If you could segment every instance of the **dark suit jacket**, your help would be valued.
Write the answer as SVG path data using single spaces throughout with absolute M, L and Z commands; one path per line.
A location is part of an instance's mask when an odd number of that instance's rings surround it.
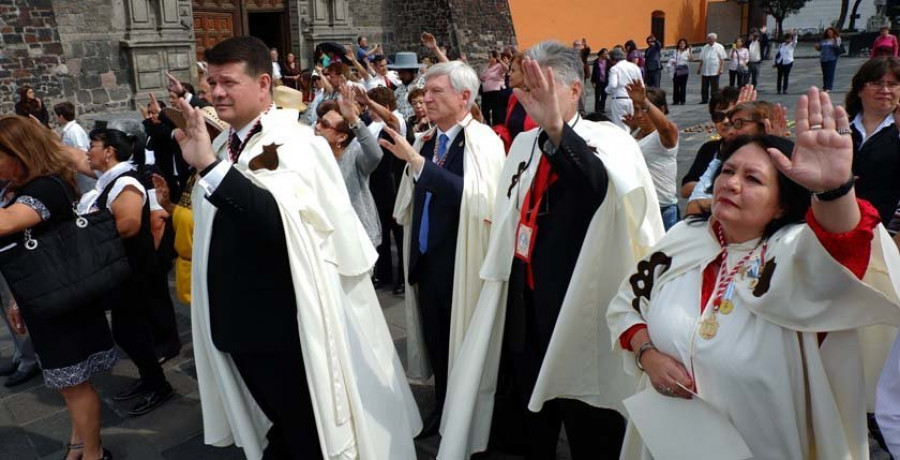
M 419 278 L 419 270 L 434 270 L 449 271 L 449 283 L 452 279 L 463 187 L 464 134 L 461 129 L 449 145 L 446 160 L 443 168 L 437 166 L 432 159 L 437 136 L 424 143 L 420 153 L 427 159 L 414 190 L 414 209 L 411 240 L 409 278 L 413 285 Z M 426 191 L 432 193 L 429 209 L 429 226 L 427 256 L 428 261 L 420 265 L 421 255 L 418 237 L 422 220 Z
M 169 185 L 171 197 L 179 197 L 186 182 L 192 173 L 191 168 L 183 158 L 179 145 L 172 137 L 172 132 L 175 128 L 174 123 L 162 113 L 160 117 L 160 123 L 154 123 L 149 120 L 143 120 L 144 131 L 149 137 L 147 148 L 153 151 L 156 159 L 156 164 Z
M 218 208 L 213 224 L 208 263 L 208 283 L 212 340 L 216 347 L 223 352 L 241 352 L 245 353 L 283 351 L 295 347 L 298 335 L 297 308 L 281 216 L 276 202 L 271 193 L 256 186 L 240 173 L 232 168 L 208 200 Z
M 560 144 L 552 154 L 542 153 L 550 160 L 552 171 L 559 175 L 558 180 L 545 191 L 537 221 L 537 233 L 531 260 L 535 283 L 534 292 L 528 289 L 525 279 L 525 266 L 518 258 L 514 258 L 509 287 L 509 292 L 507 332 L 513 340 L 525 340 L 526 322 L 533 322 L 527 329 L 541 352 L 541 361 L 548 345 L 577 261 L 590 222 L 605 198 L 608 184 L 608 178 L 604 164 L 582 138 L 566 124 Z M 524 305 L 526 296 L 530 296 L 534 306 L 533 315 L 529 315 Z M 538 143 L 542 148 L 547 134 L 542 134 Z

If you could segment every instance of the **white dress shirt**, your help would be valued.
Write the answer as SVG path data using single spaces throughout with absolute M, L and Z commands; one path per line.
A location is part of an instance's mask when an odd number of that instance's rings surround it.
M 639 67 L 633 63 L 626 60 L 622 60 L 615 64 L 608 72 L 608 82 L 606 92 L 615 98 L 629 98 L 626 88 L 627 85 L 636 82 L 641 82 L 643 85 L 643 78 L 642 73 Z
M 61 140 L 64 145 L 78 148 L 86 152 L 90 149 L 90 141 L 88 136 L 84 129 L 74 120 L 71 120 L 62 128 L 62 138 Z
M 723 60 L 728 58 L 723 46 L 719 43 L 715 43 L 712 45 L 706 44 L 702 49 L 700 55 L 700 59 L 702 67 L 702 76 L 716 76 L 720 74 L 719 70 Z

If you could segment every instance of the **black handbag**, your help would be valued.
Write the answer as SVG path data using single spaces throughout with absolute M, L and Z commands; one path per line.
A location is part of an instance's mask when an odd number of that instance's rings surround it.
M 0 268 L 18 305 L 29 314 L 46 319 L 56 318 L 87 308 L 103 309 L 103 296 L 117 288 L 131 276 L 131 268 L 115 223 L 115 218 L 108 209 L 85 215 L 79 217 L 73 206 L 73 219 L 58 223 L 47 229 L 37 236 L 32 235 L 31 229 L 25 230 L 23 241 L 0 253 Z M 58 178 L 54 177 L 66 193 L 69 200 L 73 202 L 68 190 Z

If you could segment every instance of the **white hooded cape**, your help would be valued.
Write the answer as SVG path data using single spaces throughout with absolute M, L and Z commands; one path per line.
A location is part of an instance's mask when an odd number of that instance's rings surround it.
M 528 407 L 532 412 L 538 412 L 546 401 L 556 398 L 577 399 L 594 406 L 622 411 L 621 400 L 633 392 L 635 381 L 621 370 L 621 360 L 608 348 L 609 334 L 605 319 L 606 305 L 616 293 L 621 280 L 664 233 L 653 183 L 637 143 L 626 133 L 611 123 L 598 123 L 582 120 L 572 127 L 603 160 L 609 179 L 607 195 L 591 221 Z M 443 437 L 438 457 L 442 460 L 467 459 L 473 453 L 485 450 L 488 444 L 502 343 L 509 277 L 514 255 L 515 233 L 520 216 L 515 197 L 521 202 L 536 173 L 540 151 L 534 147 L 534 159 L 507 197 L 509 185 L 521 162 L 528 162 L 540 130 L 535 129 L 516 136 L 502 171 L 494 206 L 494 223 L 489 250 L 480 274 L 484 281 L 484 287 L 457 358 L 458 365 L 451 368 L 441 431 Z
M 281 212 L 298 306 L 314 306 L 297 310 L 302 353 L 322 450 L 328 459 L 372 459 L 387 460 L 416 458 L 412 437 L 421 429 L 421 420 L 368 274 L 377 256 L 351 206 L 348 194 L 329 147 L 308 128 L 297 125 L 297 111 L 273 110 L 262 118 L 263 131 L 249 140 L 235 168 L 260 187 L 273 193 Z M 193 302 L 192 307 L 194 353 L 202 407 L 205 443 L 216 446 L 239 445 L 249 459 L 260 459 L 267 442 L 265 436 L 271 424 L 253 399 L 229 355 L 216 349 L 211 340 L 207 286 L 208 250 L 216 209 L 206 198 L 199 184 L 194 190 Z M 249 171 L 248 162 L 261 153 L 264 145 L 278 144 L 278 169 Z M 224 157 L 227 134 L 221 134 L 213 143 L 214 150 Z
M 449 368 L 453 367 L 454 359 L 463 340 L 482 287 L 482 281 L 478 274 L 488 248 L 494 197 L 504 158 L 504 149 L 502 141 L 491 128 L 472 119 L 470 114 L 458 123 L 463 127 L 465 139 L 464 160 L 464 185 L 460 211 L 453 281 L 453 295 L 451 309 Z M 409 377 L 426 380 L 432 373 L 425 349 L 417 301 L 417 287 L 408 283 L 409 253 L 411 245 L 415 182 L 407 165 L 399 188 L 393 215 L 397 222 L 404 227 L 404 268 L 406 288 L 407 364 Z M 421 150 L 423 144 L 435 134 L 436 127 L 418 138 L 414 146 L 417 151 Z
M 900 325 L 900 256 L 882 225 L 876 226 L 868 269 L 861 281 L 829 255 L 807 224 L 797 224 L 781 229 L 769 239 L 765 260 L 777 263 L 768 289 L 760 296 L 753 295 L 749 279 L 735 277 L 734 312 L 720 318 L 718 334 L 711 340 L 699 339 L 692 331 L 712 309 L 699 313 L 701 270 L 719 255 L 720 246 L 706 224 L 678 223 L 653 250 L 672 257 L 668 270 L 656 270 L 649 301 L 640 296 L 640 314 L 633 308 L 634 292 L 627 278 L 609 308 L 610 344 L 621 355 L 625 370 L 639 378 L 638 393 L 649 387 L 649 378 L 635 366 L 633 353 L 621 348 L 618 338 L 633 325 L 651 321 L 649 333 L 658 347 L 683 362 L 693 377 L 700 396 L 731 421 L 753 453 L 761 458 L 867 459 L 869 455 L 866 419 L 866 385 L 863 369 L 869 351 L 862 346 L 869 326 L 877 324 Z M 652 458 L 635 426 L 629 424 L 621 459 Z M 685 307 L 697 320 L 674 321 L 666 314 Z M 710 452 L 709 458 L 732 458 L 729 452 Z M 759 415 L 764 409 L 771 423 L 759 423 Z M 667 430 L 654 433 L 664 439 L 672 434 Z M 820 345 L 817 332 L 829 332 Z M 681 443 L 698 441 L 680 438 L 669 442 Z M 653 315 L 663 315 L 654 323 Z

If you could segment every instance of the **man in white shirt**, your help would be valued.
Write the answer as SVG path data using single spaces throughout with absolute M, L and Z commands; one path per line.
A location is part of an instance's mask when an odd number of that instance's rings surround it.
M 700 55 L 700 66 L 697 74 L 701 76 L 701 100 L 700 104 L 708 104 L 709 96 L 711 87 L 713 92 L 718 91 L 719 85 L 719 77 L 722 73 L 725 67 L 725 63 L 727 56 L 723 46 L 717 42 L 717 34 L 709 33 L 706 39 L 707 44 L 702 49 Z
M 281 85 L 282 76 L 281 67 L 278 60 L 278 52 L 277 48 L 270 48 L 270 54 L 272 62 L 272 78 L 276 85 Z
M 619 48 L 614 48 L 609 55 L 613 65 L 608 72 L 608 83 L 606 89 L 607 94 L 613 99 L 610 108 L 612 122 L 628 132 L 628 128 L 623 121 L 625 117 L 633 115 L 633 105 L 626 88 L 630 84 L 639 82 L 643 86 L 643 80 L 642 73 L 639 67 L 633 63 L 627 61 L 625 51 Z
M 750 83 L 755 87 L 757 86 L 758 76 L 759 75 L 760 63 L 762 59 L 762 47 L 759 40 L 759 32 L 753 32 L 750 34 L 748 47 L 749 53 L 749 63 L 748 65 L 751 78 Z
M 85 152 L 85 156 L 90 148 L 90 141 L 88 136 L 84 129 L 75 120 L 75 108 L 73 104 L 69 102 L 61 102 L 52 107 L 57 118 L 57 124 L 62 127 L 60 130 L 61 140 L 64 145 L 77 148 Z M 77 180 L 80 191 L 83 193 L 93 189 L 96 180 L 78 173 Z
M 388 64 L 387 57 L 383 55 L 378 55 L 373 58 L 371 67 L 374 69 L 374 73 L 366 81 L 366 88 L 371 89 L 383 86 L 388 88 L 393 91 L 402 84 L 396 72 L 388 70 Z

